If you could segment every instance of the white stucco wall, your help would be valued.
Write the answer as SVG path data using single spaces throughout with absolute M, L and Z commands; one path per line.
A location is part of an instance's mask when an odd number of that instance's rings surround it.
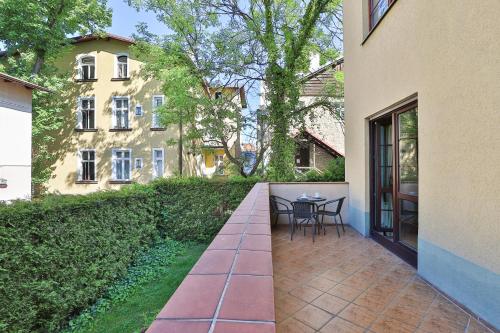
M 20 85 L 2 81 L 0 81 L 0 178 L 7 179 L 7 188 L 0 188 L 0 200 L 27 199 L 31 197 L 31 121 L 32 117 L 31 110 L 31 106 L 32 92 Z

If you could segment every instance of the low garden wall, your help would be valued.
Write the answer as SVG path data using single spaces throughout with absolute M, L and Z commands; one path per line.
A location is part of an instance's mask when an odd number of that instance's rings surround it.
M 101 192 L 83 196 L 51 196 L 34 202 L 16 202 L 10 205 L 0 205 L 0 332 L 55 332 L 67 323 L 68 318 L 75 315 L 95 302 L 112 282 L 120 278 L 137 255 L 160 237 L 171 237 L 179 240 L 210 241 L 256 182 L 251 180 L 225 181 L 212 181 L 204 179 L 175 179 L 171 180 L 160 180 L 148 185 L 131 186 L 120 191 Z
M 259 183 L 254 186 L 232 215 L 205 252 L 156 318 L 146 333 L 184 332 L 195 333 L 250 332 L 275 333 L 275 321 L 270 219 L 269 214 L 269 184 Z

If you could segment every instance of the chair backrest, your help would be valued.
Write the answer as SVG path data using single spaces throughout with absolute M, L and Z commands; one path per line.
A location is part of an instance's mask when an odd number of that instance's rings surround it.
M 268 198 L 270 198 L 270 206 L 271 212 L 276 212 L 278 210 L 278 206 L 276 198 L 274 195 L 272 195 Z
M 343 203 L 346 197 L 342 197 L 338 199 L 338 204 L 336 210 L 336 214 L 340 214 Z
M 315 204 L 310 202 L 299 201 L 295 201 L 291 203 L 293 208 L 293 213 L 295 218 L 301 218 L 305 219 L 308 218 L 312 218 L 314 215 L 314 208 Z

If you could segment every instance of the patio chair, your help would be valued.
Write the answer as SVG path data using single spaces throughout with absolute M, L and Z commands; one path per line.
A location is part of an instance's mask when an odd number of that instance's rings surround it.
M 292 222 L 293 222 L 291 217 L 293 213 L 291 206 L 291 201 L 281 197 L 273 195 L 271 195 L 270 198 L 271 218 L 274 219 L 275 226 L 278 222 L 279 215 L 287 215 L 288 217 L 289 225 L 289 229 L 293 227 L 291 227 Z
M 345 197 L 341 197 L 341 198 L 329 201 L 326 202 L 318 206 L 318 212 L 317 210 L 318 219 L 321 215 L 320 223 L 325 235 L 326 233 L 326 229 L 324 223 L 324 217 L 329 216 L 333 217 L 333 219 L 337 232 L 339 238 L 340 234 L 337 221 L 337 216 L 339 217 L 343 232 L 345 233 L 345 231 L 342 218 L 341 213 L 342 206 L 345 199 Z M 336 208 L 332 210 L 327 210 L 327 205 L 333 205 L 336 204 Z
M 304 228 L 304 237 L 306 234 L 306 228 L 311 221 L 311 226 L 313 229 L 313 242 L 315 241 L 316 227 L 317 221 L 316 208 L 316 204 L 311 202 L 303 201 L 295 201 L 291 203 L 293 208 L 293 215 L 292 236 L 296 225 L 303 226 Z

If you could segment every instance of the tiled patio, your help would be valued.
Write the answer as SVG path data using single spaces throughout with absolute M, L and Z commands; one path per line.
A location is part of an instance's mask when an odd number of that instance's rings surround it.
M 437 332 L 492 332 L 479 322 L 443 296 L 416 275 L 416 270 L 375 242 L 360 235 L 351 228 L 346 228 L 346 233 L 339 239 L 333 227 L 328 227 L 326 235 L 317 237 L 315 243 L 312 242 L 311 231 L 309 227 L 305 238 L 302 232 L 297 232 L 291 242 L 286 226 L 281 226 L 272 230 L 272 252 L 274 272 L 275 304 L 277 328 L 278 333 L 310 332 L 339 333 L 373 332 L 377 333 L 406 332 L 432 333 Z

